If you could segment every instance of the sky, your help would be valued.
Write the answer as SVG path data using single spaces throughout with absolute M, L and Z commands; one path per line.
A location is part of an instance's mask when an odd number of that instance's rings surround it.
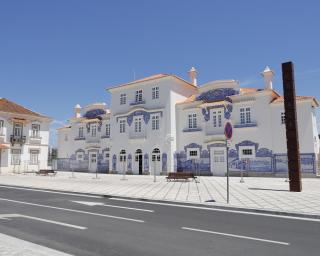
M 275 71 L 274 88 L 282 94 L 281 63 L 292 60 L 295 65 L 296 90 L 298 95 L 314 96 L 320 99 L 319 83 L 320 79 L 320 1 L 316 0 L 305 1 L 291 0 L 276 1 L 224 0 L 175 1 L 169 0 L 126 0 L 27 0 L 0 0 L 0 97 L 4 97 L 49 116 L 53 118 L 51 144 L 55 144 L 55 128 L 65 124 L 73 114 L 73 107 L 78 103 L 82 106 L 95 102 L 110 102 L 106 88 L 154 74 L 169 73 L 188 79 L 187 71 L 194 65 L 199 72 L 198 81 L 200 85 L 212 80 L 235 79 L 240 81 L 240 87 L 264 87 L 260 73 L 267 64 Z

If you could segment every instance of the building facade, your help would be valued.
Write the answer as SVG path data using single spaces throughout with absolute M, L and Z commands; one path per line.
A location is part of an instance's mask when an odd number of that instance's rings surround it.
M 32 111 L 4 98 L 0 98 L 0 168 L 1 172 L 17 172 L 36 171 L 40 169 L 47 169 L 48 167 L 49 125 L 52 120 L 48 117 Z
M 59 158 L 65 158 L 77 168 L 82 163 L 86 170 L 97 170 L 104 172 L 143 174 L 159 174 L 175 171 L 190 171 L 205 175 L 225 175 L 227 167 L 227 153 L 224 129 L 225 122 L 233 123 L 233 136 L 228 153 L 230 171 L 234 172 L 245 171 L 251 174 L 277 175 L 287 171 L 287 166 L 284 103 L 283 98 L 273 88 L 272 83 L 273 71 L 267 68 L 261 73 L 265 85 L 260 89 L 252 88 L 241 88 L 237 80 L 223 80 L 210 82 L 201 86 L 197 86 L 197 71 L 193 68 L 189 71 L 190 83 L 174 75 L 160 74 L 108 89 L 111 96 L 110 110 L 105 109 L 105 105 L 90 105 L 82 113 L 77 105 L 75 111 L 76 117 L 71 119 L 69 126 L 59 129 L 58 137 L 59 141 L 58 145 Z M 315 98 L 297 96 L 297 110 L 302 170 L 305 174 L 316 175 L 316 163 L 319 157 L 319 141 L 316 118 L 316 110 L 320 104 Z M 94 143 L 90 142 L 93 131 L 97 125 L 97 137 Z M 82 126 L 85 133 L 80 140 L 78 135 L 82 133 Z M 90 168 L 92 161 L 98 163 Z M 92 160 L 92 151 L 97 159 Z M 60 165 L 66 165 L 66 159 Z M 79 159 L 78 154 L 84 154 Z M 96 115 L 90 114 L 92 110 Z

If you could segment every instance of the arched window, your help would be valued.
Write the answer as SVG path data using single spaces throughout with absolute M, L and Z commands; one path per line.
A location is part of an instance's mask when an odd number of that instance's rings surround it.
M 122 162 L 126 161 L 126 152 L 123 148 L 120 152 L 120 162 Z
M 160 150 L 158 148 L 154 148 L 156 149 L 153 149 L 152 154 L 152 160 L 153 162 L 158 161 L 160 161 Z

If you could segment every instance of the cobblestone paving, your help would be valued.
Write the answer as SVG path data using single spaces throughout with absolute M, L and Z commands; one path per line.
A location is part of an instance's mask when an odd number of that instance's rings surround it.
M 153 176 L 137 176 L 127 175 L 125 180 L 121 180 L 123 175 L 100 174 L 98 179 L 94 179 L 95 175 L 87 173 L 75 173 L 75 178 L 70 178 L 71 174 L 67 172 L 60 172 L 54 177 L 37 176 L 30 174 L 26 175 L 18 174 L 2 174 L 0 177 L 0 184 L 21 186 L 37 188 L 108 195 L 171 201 L 217 205 L 227 206 L 226 201 L 226 177 L 199 177 L 199 184 L 193 181 L 185 182 L 167 182 L 163 176 L 157 177 L 157 181 L 153 182 Z M 229 206 L 299 213 L 320 215 L 320 178 L 307 178 L 303 179 L 303 192 L 297 193 L 288 191 L 289 183 L 285 182 L 285 178 L 261 178 L 251 177 L 245 178 L 245 183 L 240 183 L 240 178 L 236 177 L 230 177 L 230 202 Z

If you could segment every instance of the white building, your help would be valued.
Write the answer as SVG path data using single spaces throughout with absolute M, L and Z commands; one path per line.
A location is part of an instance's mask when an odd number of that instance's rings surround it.
M 48 156 L 49 130 L 49 125 L 52 120 L 48 117 L 32 111 L 21 106 L 4 98 L 0 98 L 0 168 L 1 172 L 11 172 L 34 171 L 47 168 Z
M 224 131 L 224 124 L 228 121 L 233 124 L 233 135 L 229 152 L 229 165 L 232 171 L 244 170 L 256 174 L 274 175 L 287 171 L 286 142 L 283 99 L 272 87 L 273 71 L 267 67 L 262 73 L 264 84 L 261 89 L 240 87 L 238 82 L 234 80 L 213 81 L 197 87 L 197 71 L 193 68 L 189 71 L 190 83 L 174 75 L 160 74 L 107 89 L 111 95 L 110 111 L 106 110 L 105 105 L 91 105 L 80 114 L 80 107 L 76 108 L 76 117 L 71 119 L 70 126 L 60 129 L 58 135 L 59 141 L 58 145 L 59 157 L 74 160 L 75 168 L 80 164 L 86 169 L 108 172 L 126 172 L 136 174 L 152 174 L 155 169 L 157 174 L 173 171 L 192 171 L 208 175 L 225 175 L 227 164 L 227 155 Z M 297 108 L 302 172 L 314 175 L 316 171 L 316 162 L 319 157 L 319 142 L 316 118 L 316 108 L 320 105 L 314 97 L 305 97 L 297 96 Z M 96 139 L 92 142 L 92 132 L 96 126 L 100 127 L 95 135 Z M 78 134 L 82 134 L 81 127 L 85 125 L 86 129 L 80 141 Z M 65 166 L 66 161 L 61 161 L 61 167 Z

